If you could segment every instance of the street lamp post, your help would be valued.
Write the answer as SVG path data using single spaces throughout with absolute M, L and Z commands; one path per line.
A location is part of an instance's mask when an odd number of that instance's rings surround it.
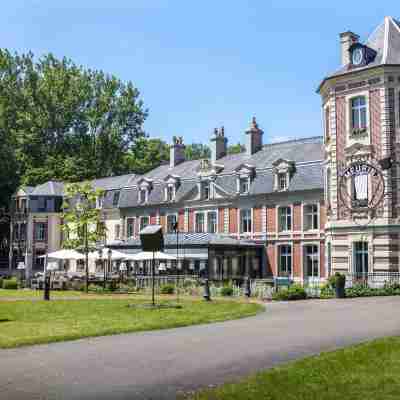
M 107 252 L 108 262 L 108 269 L 107 280 L 108 278 L 108 274 L 110 274 L 111 275 L 111 279 L 112 279 L 112 259 L 111 261 L 112 254 L 112 250 L 109 248 Z
M 102 257 L 103 257 L 103 251 L 102 247 L 98 247 L 97 249 L 98 253 L 98 258 L 101 266 L 103 270 L 103 289 L 107 288 L 106 287 L 106 273 L 105 268 Z
M 178 222 L 175 222 L 173 227 L 175 231 L 176 235 L 176 270 L 177 276 L 176 283 L 176 287 L 177 303 L 179 303 L 179 231 Z

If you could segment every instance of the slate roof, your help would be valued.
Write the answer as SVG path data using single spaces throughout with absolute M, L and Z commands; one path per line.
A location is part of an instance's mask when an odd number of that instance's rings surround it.
M 43 184 L 36 186 L 30 194 L 32 196 L 62 196 L 63 194 L 64 189 L 64 185 L 62 182 L 52 181 L 48 181 Z
M 323 148 L 322 137 L 312 137 L 276 143 L 266 144 L 261 150 L 250 156 L 245 152 L 226 156 L 216 161 L 222 168 L 215 181 L 218 192 L 229 199 L 237 196 L 236 190 L 237 184 L 236 169 L 243 164 L 248 164 L 254 166 L 256 173 L 250 187 L 249 195 L 265 194 L 273 192 L 273 163 L 279 159 L 283 159 L 294 162 L 296 170 L 289 184 L 288 191 L 298 191 L 318 189 L 323 190 L 323 180 L 321 164 L 323 157 Z M 200 167 L 200 160 L 184 161 L 173 168 L 164 164 L 143 175 L 130 174 L 98 179 L 92 182 L 94 188 L 103 188 L 106 192 L 103 201 L 103 207 L 109 209 L 115 207 L 113 203 L 115 193 L 119 191 L 118 208 L 138 207 L 138 182 L 144 178 L 152 180 L 152 189 L 149 194 L 148 202 L 143 206 L 165 204 L 164 197 L 165 178 L 170 174 L 180 176 L 180 184 L 177 191 L 175 202 L 183 201 L 188 198 L 194 198 L 198 190 L 198 174 Z M 62 182 L 50 181 L 36 187 L 32 191 L 31 195 L 56 196 L 63 196 L 64 186 Z
M 390 16 L 386 16 L 381 24 L 377 26 L 373 32 L 366 41 L 365 45 L 377 52 L 376 56 L 373 61 L 366 65 L 356 67 L 348 65 L 342 66 L 333 73 L 324 78 L 324 79 L 320 86 L 328 79 L 345 74 L 368 69 L 382 65 L 400 65 L 400 22 L 392 17 Z
M 273 162 L 279 159 L 283 159 L 294 162 L 296 170 L 289 184 L 288 191 L 297 191 L 323 189 L 323 178 L 321 164 L 323 157 L 323 145 L 321 136 L 264 145 L 261 151 L 249 156 L 245 153 L 224 156 L 216 162 L 224 168 L 216 178 L 215 183 L 221 194 L 231 198 L 237 196 L 236 168 L 244 163 L 252 165 L 256 168 L 256 174 L 250 186 L 249 195 L 260 195 L 274 192 L 273 182 L 274 182 Z M 198 190 L 197 183 L 200 160 L 184 162 L 171 169 L 168 165 L 163 165 L 148 173 L 135 179 L 133 186 L 121 189 L 120 208 L 138 207 L 138 189 L 136 185 L 143 177 L 153 180 L 153 188 L 150 193 L 147 203 L 142 206 L 160 204 L 164 203 L 164 178 L 171 174 L 180 176 L 181 183 L 176 195 L 177 202 L 191 195 L 195 196 Z M 182 171 L 187 175 L 181 175 Z

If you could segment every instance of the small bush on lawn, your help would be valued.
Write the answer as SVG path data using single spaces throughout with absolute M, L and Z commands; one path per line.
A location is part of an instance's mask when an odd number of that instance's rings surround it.
M 11 289 L 13 290 L 18 289 L 18 283 L 16 279 L 14 278 L 10 278 L 12 279 L 7 279 L 3 280 L 2 285 L 3 289 Z
M 110 291 L 115 291 L 117 288 L 117 282 L 114 280 L 110 280 L 112 281 L 107 281 L 106 284 L 106 289 Z
M 290 300 L 300 300 L 305 299 L 307 298 L 307 294 L 305 290 L 302 286 L 295 284 L 291 286 L 286 290 L 280 290 L 276 292 L 272 295 L 273 300 L 279 300 L 283 301 Z
M 97 293 L 103 293 L 104 291 L 104 290 L 103 286 L 98 285 L 94 284 L 90 284 L 88 287 L 88 291 L 90 292 Z
M 232 286 L 225 286 L 221 288 L 221 296 L 232 296 L 233 294 L 233 290 Z
M 175 290 L 175 289 L 174 285 L 170 284 L 166 284 L 162 286 L 161 285 L 160 292 L 162 294 L 173 294 Z
M 4 278 L 0 277 L 0 288 L 4 287 L 3 286 L 3 279 Z
M 335 295 L 334 290 L 330 284 L 328 283 L 322 286 L 320 290 L 320 298 L 323 299 L 333 298 Z

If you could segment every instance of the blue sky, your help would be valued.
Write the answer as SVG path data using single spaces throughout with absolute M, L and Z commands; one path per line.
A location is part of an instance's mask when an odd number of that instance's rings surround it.
M 256 116 L 260 126 L 264 129 L 266 142 L 321 134 L 320 97 L 314 92 L 325 74 L 339 66 L 339 32 L 350 29 L 365 39 L 387 14 L 400 18 L 399 1 L 372 2 L 358 1 L 247 1 L 115 0 L 111 1 L 77 0 L 52 1 L 48 0 L 3 1 L 0 16 L 0 46 L 20 52 L 32 51 L 37 57 L 47 52 L 71 58 L 78 64 L 112 73 L 124 80 L 132 80 L 139 89 L 150 114 L 144 128 L 153 137 L 160 137 L 169 142 L 172 135 L 183 135 L 186 142 L 208 142 L 214 127 L 224 125 L 230 144 L 244 141 L 244 132 L 252 116 Z

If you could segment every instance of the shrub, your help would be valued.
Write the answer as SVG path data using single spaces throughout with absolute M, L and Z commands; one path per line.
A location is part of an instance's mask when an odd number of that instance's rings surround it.
M 221 288 L 221 296 L 232 296 L 233 294 L 233 287 L 231 286 L 225 286 Z
M 89 284 L 88 289 L 88 291 L 97 293 L 101 293 L 104 292 L 104 288 L 102 286 L 94 284 Z
M 325 299 L 334 297 L 335 293 L 334 294 L 334 290 L 332 287 L 329 283 L 327 283 L 323 285 L 320 290 L 320 298 Z
M 160 291 L 161 294 L 173 294 L 175 290 L 175 289 L 174 285 L 170 284 L 166 284 L 161 286 Z
M 111 280 L 106 282 L 106 289 L 110 291 L 115 291 L 117 288 L 117 282 L 115 280 Z
M 328 283 L 334 290 L 336 287 L 337 286 L 344 286 L 346 281 L 346 277 L 345 275 L 338 272 L 334 273 L 336 274 L 330 276 L 328 279 Z
M 4 287 L 3 286 L 3 279 L 4 278 L 0 277 L 0 288 Z
M 305 299 L 307 298 L 307 294 L 304 288 L 297 284 L 295 284 L 291 286 L 286 290 L 281 290 L 276 292 L 272 295 L 273 300 L 300 300 Z
M 85 289 L 85 282 L 80 280 L 72 280 L 74 281 L 69 281 L 69 284 L 68 282 L 67 287 L 69 290 L 82 291 Z
M 10 278 L 12 279 L 7 279 L 3 280 L 2 285 L 3 289 L 11 289 L 13 290 L 18 289 L 18 283 L 16 279 L 14 278 Z

